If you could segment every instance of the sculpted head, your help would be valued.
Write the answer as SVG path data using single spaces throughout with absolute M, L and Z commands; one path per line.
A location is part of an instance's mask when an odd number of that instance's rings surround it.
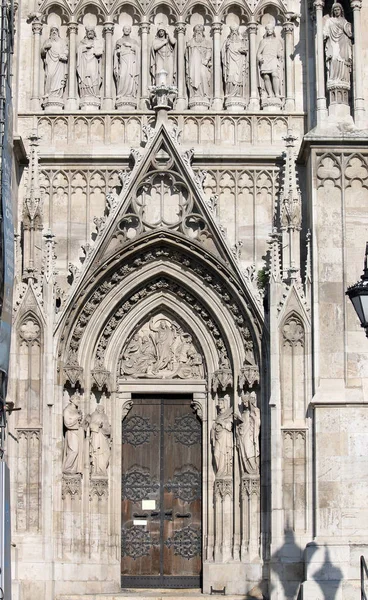
M 123 29 L 123 35 L 128 36 L 131 34 L 131 26 L 124 26 Z
M 89 39 L 94 39 L 96 36 L 96 32 L 94 27 L 92 26 L 86 26 L 85 28 L 86 34 L 86 38 Z
M 96 412 L 101 414 L 104 413 L 104 407 L 102 405 L 98 404 L 96 407 Z
M 200 24 L 198 24 L 194 26 L 193 31 L 193 35 L 195 39 L 202 39 L 204 36 L 204 26 Z
M 343 8 L 341 4 L 337 2 L 332 5 L 331 12 L 331 16 L 334 17 L 344 17 L 344 12 Z
M 275 26 L 271 24 L 267 24 L 265 28 L 265 36 L 268 37 L 275 36 Z
M 54 26 L 50 28 L 50 38 L 55 39 L 57 39 L 59 36 L 59 31 L 58 27 Z
M 230 26 L 230 37 L 234 37 L 238 35 L 239 33 L 239 26 L 236 24 L 234 24 Z
M 159 28 L 156 35 L 158 38 L 162 38 L 166 37 L 167 33 L 166 35 L 166 31 L 163 27 Z

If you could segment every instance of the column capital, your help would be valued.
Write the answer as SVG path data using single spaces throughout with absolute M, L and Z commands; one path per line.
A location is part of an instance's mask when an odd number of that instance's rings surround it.
M 251 21 L 248 23 L 247 30 L 249 34 L 257 34 L 258 27 L 258 23 L 255 21 Z
M 73 33 L 73 34 L 77 34 L 78 32 L 78 23 L 75 21 L 70 20 L 67 26 L 68 33 L 69 35 Z
M 114 32 L 114 23 L 110 21 L 106 21 L 103 26 L 103 32 L 106 36 L 106 34 L 111 34 L 111 36 Z
M 217 33 L 221 34 L 222 29 L 222 25 L 221 21 L 216 20 L 212 22 L 211 28 L 213 33 Z
M 325 4 L 324 0 L 314 0 L 313 5 L 314 8 L 317 12 L 317 10 L 321 10 L 322 11 L 325 5 Z
M 294 23 L 291 21 L 285 21 L 282 26 L 284 33 L 293 33 L 294 31 Z
M 362 7 L 362 0 L 351 0 L 351 6 L 354 12 L 355 11 L 360 11 Z
M 34 19 L 32 22 L 32 33 L 35 34 L 41 35 L 43 26 L 42 22 L 39 20 Z
M 148 34 L 150 30 L 150 23 L 149 21 L 145 16 L 140 23 L 139 25 L 141 34 L 146 33 L 144 34 Z
M 175 26 L 175 28 L 176 32 L 181 34 L 185 34 L 186 30 L 186 22 L 184 21 L 178 20 Z

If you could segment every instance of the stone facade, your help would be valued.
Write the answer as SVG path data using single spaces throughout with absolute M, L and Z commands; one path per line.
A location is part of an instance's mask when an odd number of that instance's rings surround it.
M 221 590 L 254 598 L 348 600 L 359 595 L 359 555 L 367 553 L 368 433 L 368 365 L 365 339 L 344 290 L 359 277 L 367 235 L 368 137 L 364 99 L 368 84 L 363 67 L 368 47 L 362 36 L 368 13 L 360 0 L 340 4 L 292 1 L 196 2 L 135 0 L 131 2 L 27 0 L 17 9 L 14 88 L 18 179 L 13 193 L 17 209 L 15 298 L 9 398 L 21 410 L 10 417 L 7 449 L 12 475 L 13 537 L 13 600 L 69 600 L 79 593 L 86 599 L 121 591 L 122 430 L 137 395 L 190 395 L 194 414 L 200 422 L 202 446 L 202 591 Z

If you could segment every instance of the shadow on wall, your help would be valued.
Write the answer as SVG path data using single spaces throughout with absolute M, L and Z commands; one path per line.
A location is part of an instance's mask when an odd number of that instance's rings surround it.
M 336 600 L 338 591 L 343 577 L 343 573 L 340 568 L 334 565 L 331 561 L 329 548 L 325 545 L 323 562 L 316 561 L 311 565 L 313 555 L 319 551 L 323 550 L 313 543 L 309 544 L 307 550 L 301 547 L 296 543 L 294 531 L 288 528 L 284 535 L 284 543 L 271 558 L 270 563 L 270 568 L 277 577 L 278 583 L 272 583 L 272 577 L 270 583 L 270 597 L 272 597 L 272 592 L 276 592 L 276 588 L 279 587 L 280 592 L 283 592 L 283 597 L 288 600 L 301 600 L 301 584 L 305 580 L 306 568 L 304 554 L 308 552 L 307 556 L 309 573 L 308 580 L 316 583 L 320 589 L 321 593 L 320 595 L 315 588 L 313 595 L 307 595 L 306 600 Z

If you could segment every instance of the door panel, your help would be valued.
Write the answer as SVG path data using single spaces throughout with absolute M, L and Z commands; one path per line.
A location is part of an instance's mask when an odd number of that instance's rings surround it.
M 122 585 L 140 587 L 199 587 L 200 583 L 202 537 L 201 526 L 201 491 L 202 487 L 201 458 L 201 424 L 190 407 L 191 398 L 135 398 L 132 409 L 123 423 L 122 468 Z

